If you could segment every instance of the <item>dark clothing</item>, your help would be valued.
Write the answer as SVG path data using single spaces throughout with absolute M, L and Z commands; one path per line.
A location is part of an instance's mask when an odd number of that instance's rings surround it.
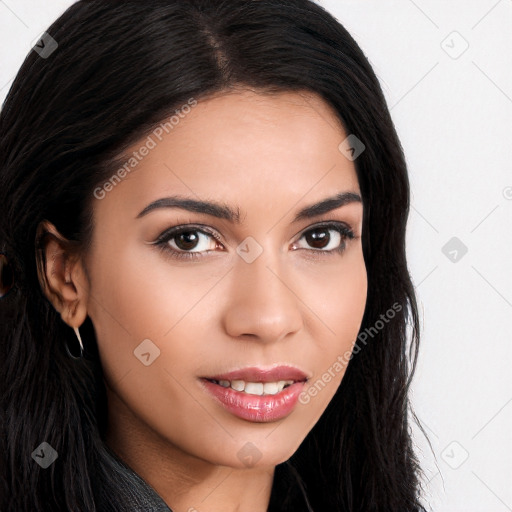
M 98 472 L 95 484 L 96 488 L 96 504 L 98 512 L 173 512 L 154 489 L 112 451 L 104 444 L 106 455 L 105 466 Z M 311 510 L 307 504 L 299 477 L 286 462 L 276 467 L 270 503 L 268 511 L 281 510 L 281 505 L 294 503 L 298 505 L 287 509 L 307 512 Z M 115 497 L 108 494 L 108 490 L 101 485 L 107 478 L 114 483 L 115 491 Z M 284 493 L 290 496 L 285 498 Z M 115 501 L 111 505 L 109 501 Z
M 111 450 L 104 444 L 108 459 L 109 467 L 104 470 L 106 474 L 114 475 L 112 479 L 117 483 L 116 488 L 116 505 L 112 505 L 108 504 L 106 492 L 101 485 L 101 480 L 98 481 L 99 489 L 97 503 L 97 508 L 98 512 L 117 512 L 126 510 L 132 512 L 173 512 L 152 487 L 144 480 Z

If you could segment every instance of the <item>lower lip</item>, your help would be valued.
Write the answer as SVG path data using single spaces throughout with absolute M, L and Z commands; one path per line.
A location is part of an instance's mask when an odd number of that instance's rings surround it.
M 296 382 L 275 395 L 265 395 L 259 396 L 237 391 L 229 387 L 227 388 L 209 381 L 205 379 L 201 379 L 205 389 L 229 411 L 236 416 L 242 419 L 254 422 L 266 422 L 275 421 L 283 418 L 291 413 L 297 402 L 300 394 L 304 386 L 305 382 Z

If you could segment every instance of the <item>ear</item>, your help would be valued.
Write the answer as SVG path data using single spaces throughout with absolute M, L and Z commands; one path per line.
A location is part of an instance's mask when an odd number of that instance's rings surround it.
M 71 327 L 79 327 L 84 321 L 87 315 L 87 300 L 89 287 L 86 273 L 84 269 L 82 259 L 77 251 L 77 243 L 64 238 L 50 221 L 44 220 L 38 226 L 36 233 L 36 258 L 38 278 L 44 294 L 61 315 L 62 320 Z

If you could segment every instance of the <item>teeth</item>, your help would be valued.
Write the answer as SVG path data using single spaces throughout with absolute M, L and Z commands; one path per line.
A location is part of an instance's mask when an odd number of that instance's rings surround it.
M 264 385 L 263 383 L 255 383 L 249 382 L 245 384 L 245 387 L 244 392 L 248 394 L 259 395 L 263 395 Z
M 244 391 L 245 386 L 245 382 L 241 380 L 235 380 L 231 382 L 231 386 L 234 390 L 239 391 Z
M 269 395 L 273 395 L 279 392 L 280 388 L 279 387 L 279 383 L 271 382 L 264 384 L 263 389 L 264 394 Z
M 225 388 L 230 387 L 235 390 L 240 392 L 244 392 L 248 394 L 260 396 L 265 395 L 274 395 L 281 392 L 286 387 L 293 384 L 294 380 L 284 380 L 276 382 L 268 382 L 264 383 L 260 382 L 246 382 L 242 380 L 237 380 L 229 381 L 225 380 L 215 381 L 214 382 Z

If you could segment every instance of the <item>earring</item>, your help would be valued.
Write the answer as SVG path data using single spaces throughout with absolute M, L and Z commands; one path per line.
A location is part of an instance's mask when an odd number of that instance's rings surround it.
M 83 357 L 84 349 L 81 337 L 79 331 L 78 327 L 74 327 L 74 329 L 75 333 L 80 345 L 80 355 L 78 356 L 73 355 L 70 351 L 67 343 L 65 343 L 65 347 L 67 351 L 69 356 L 73 359 L 80 359 Z

